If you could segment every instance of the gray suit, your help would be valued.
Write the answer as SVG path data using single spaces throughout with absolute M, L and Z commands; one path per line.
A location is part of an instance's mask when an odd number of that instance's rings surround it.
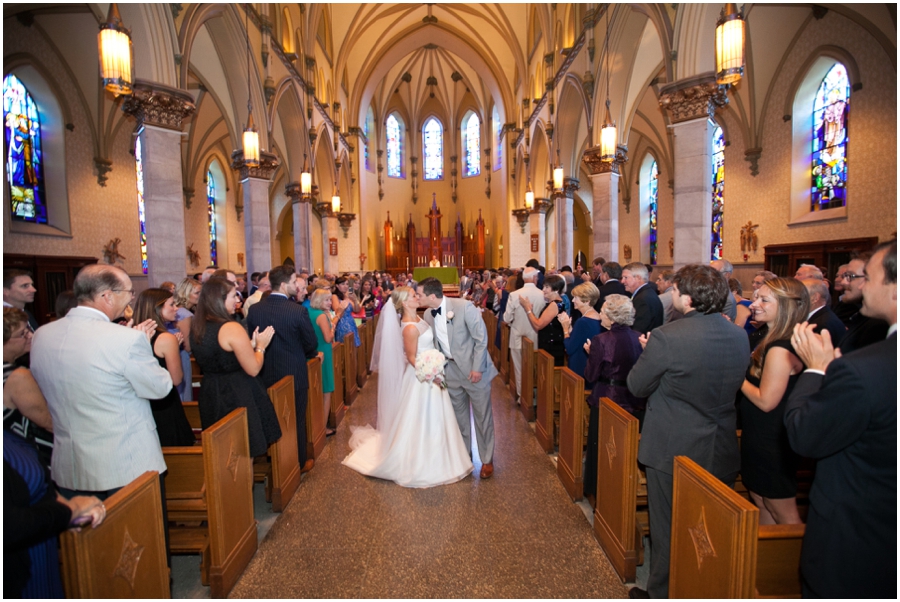
M 141 332 L 112 323 L 99 311 L 84 306 L 71 309 L 66 317 L 39 328 L 34 337 L 31 355 L 31 370 L 47 401 L 54 425 L 54 452 L 52 458 L 52 479 L 62 488 L 83 491 L 106 491 L 124 486 L 148 470 L 163 473 L 166 469 L 148 399 L 164 398 L 174 386 L 168 371 L 160 366 L 145 335 Z
M 691 310 L 681 319 L 653 330 L 645 349 L 627 378 L 628 389 L 637 397 L 649 397 L 637 460 L 646 466 L 652 551 L 648 590 L 651 597 L 667 597 L 670 537 L 673 460 L 676 455 L 688 456 L 719 479 L 732 482 L 740 468 L 740 456 L 736 432 L 735 394 L 742 384 L 750 358 L 749 344 L 744 330 L 735 326 L 718 313 L 706 315 Z
M 532 342 L 536 352 L 538 349 L 537 334 L 520 302 L 521 297 L 529 299 L 532 305 L 533 314 L 539 317 L 546 304 L 542 290 L 536 287 L 533 283 L 529 282 L 522 288 L 509 294 L 506 309 L 502 320 L 510 325 L 510 339 L 509 344 L 510 354 L 513 364 L 516 391 L 521 395 L 521 359 L 522 337 L 528 337 Z
M 450 349 L 444 349 L 436 333 L 434 338 L 436 347 L 451 358 L 445 368 L 445 376 L 454 411 L 467 449 L 471 452 L 470 404 L 474 418 L 479 455 L 483 464 L 492 463 L 494 446 L 494 433 L 491 400 L 492 381 L 498 374 L 487 350 L 488 334 L 480 312 L 471 302 L 455 298 L 444 297 L 446 309 L 447 331 Z M 430 310 L 425 310 L 424 318 L 430 327 L 435 328 L 435 320 Z M 473 383 L 468 379 L 471 371 L 481 372 L 483 378 L 477 383 Z

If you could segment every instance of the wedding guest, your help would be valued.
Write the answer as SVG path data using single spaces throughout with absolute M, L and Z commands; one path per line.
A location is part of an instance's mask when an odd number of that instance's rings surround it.
M 565 287 L 565 280 L 559 275 L 547 275 L 542 289 L 545 305 L 541 311 L 539 318 L 534 315 L 532 302 L 526 297 L 521 297 L 520 302 L 531 325 L 537 333 L 538 343 L 538 348 L 547 352 L 554 357 L 554 366 L 564 366 L 566 358 L 563 329 L 558 317 L 565 313 L 561 296 Z
M 731 295 L 732 295 L 736 304 L 736 317 L 734 323 L 745 330 L 749 336 L 756 328 L 750 323 L 753 316 L 752 310 L 750 309 L 752 301 L 743 298 L 742 293 L 742 286 L 736 278 L 729 278 L 728 283 Z
M 191 310 L 196 306 L 199 297 L 201 286 L 199 282 L 191 278 L 185 278 L 178 284 L 174 297 L 176 311 L 174 328 L 169 329 L 173 334 L 177 331 L 181 336 L 181 345 L 180 353 L 183 376 L 181 382 L 175 383 L 182 401 L 191 401 L 193 397 L 191 358 L 190 333 L 193 314 Z
M 568 368 L 583 378 L 588 357 L 584 345 L 603 330 L 601 323 L 601 316 L 594 308 L 600 292 L 592 282 L 585 282 L 572 289 L 572 297 L 573 311 L 579 312 L 582 318 L 573 324 L 573 320 L 564 314 L 559 315 L 559 320 L 564 330 L 566 352 L 568 356 Z
M 751 363 L 741 390 L 742 395 L 740 406 L 742 429 L 741 446 L 741 467 L 742 479 L 759 511 L 759 524 L 797 524 L 801 522 L 796 503 L 797 486 L 796 475 L 798 458 L 791 448 L 784 423 L 785 403 L 804 368 L 790 341 L 795 326 L 806 319 L 809 306 L 809 296 L 802 282 L 789 278 L 776 278 L 767 281 L 758 290 L 758 298 L 752 305 L 756 320 L 769 326 L 767 334 L 751 355 Z
M 165 281 L 159 285 L 159 288 L 166 290 L 173 294 L 175 293 L 176 284 L 173 282 L 169 281 Z
M 159 288 L 151 288 L 141 292 L 135 303 L 134 320 L 139 323 L 149 320 L 155 321 L 156 328 L 150 340 L 151 348 L 161 367 L 168 371 L 174 383 L 182 382 L 184 377 L 180 353 L 181 333 L 172 334 L 166 329 L 165 324 L 176 320 L 176 312 L 175 299 L 169 291 Z M 149 400 L 159 439 L 161 446 L 192 446 L 195 441 L 192 429 L 187 419 L 177 387 L 173 384 L 168 394 L 162 398 Z
M 55 304 L 55 314 L 57 319 L 63 318 L 69 311 L 77 306 L 77 299 L 75 296 L 74 291 L 70 290 L 65 290 L 58 294 Z
M 352 316 L 352 312 L 359 310 L 359 300 L 356 294 L 351 290 L 349 280 L 344 277 L 336 279 L 333 292 L 332 306 L 338 318 L 335 330 L 335 335 L 339 341 L 343 342 L 344 336 L 348 333 L 353 333 L 354 345 L 358 348 L 361 344 L 357 327 L 355 322 Z
M 317 340 L 317 349 L 322 355 L 322 383 L 325 413 L 328 414 L 331 406 L 331 398 L 335 387 L 333 353 L 334 329 L 335 323 L 331 309 L 332 296 L 327 289 L 317 289 L 310 298 L 310 305 L 309 316 L 313 324 Z M 333 435 L 335 431 L 329 428 L 326 432 L 326 436 Z

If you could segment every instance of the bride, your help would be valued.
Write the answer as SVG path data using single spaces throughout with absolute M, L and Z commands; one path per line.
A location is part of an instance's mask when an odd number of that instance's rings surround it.
M 396 311 L 384 310 L 380 317 L 373 351 L 372 370 L 378 370 L 377 430 L 370 426 L 351 428 L 353 433 L 349 442 L 352 451 L 341 463 L 365 475 L 391 480 L 404 487 L 423 488 L 452 483 L 465 478 L 474 468 L 459 429 L 447 390 L 435 384 L 419 381 L 416 377 L 415 363 L 417 354 L 434 349 L 433 331 L 417 314 L 418 296 L 414 288 L 398 287 L 390 296 Z M 398 322 L 398 311 L 403 316 Z

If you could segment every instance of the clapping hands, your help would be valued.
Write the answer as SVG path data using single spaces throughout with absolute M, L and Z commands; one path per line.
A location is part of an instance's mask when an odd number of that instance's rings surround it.
M 265 350 L 268 346 L 275 333 L 273 326 L 269 326 L 260 333 L 258 326 L 254 331 L 251 338 L 251 345 L 255 348 L 259 348 Z
M 833 347 L 829 330 L 822 329 L 821 334 L 814 333 L 815 326 L 805 322 L 794 326 L 793 334 L 791 338 L 791 343 L 795 351 L 807 368 L 816 370 L 825 371 L 830 362 L 841 357 L 841 350 Z
M 133 325 L 132 328 L 139 331 L 144 333 L 148 340 L 151 340 L 152 336 L 155 332 L 157 327 L 156 321 L 153 319 L 149 319 L 139 324 Z M 132 324 L 131 320 L 128 324 Z

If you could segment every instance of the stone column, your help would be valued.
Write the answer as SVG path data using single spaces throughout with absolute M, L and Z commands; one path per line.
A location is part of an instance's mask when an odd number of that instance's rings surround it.
M 245 237 L 246 269 L 248 273 L 268 271 L 272 267 L 270 214 L 269 207 L 269 188 L 272 176 L 279 163 L 275 154 L 260 150 L 260 163 L 258 167 L 248 167 L 244 161 L 242 148 L 232 152 L 232 168 L 238 172 L 238 177 L 242 187 L 243 209 Z
M 182 90 L 142 80 L 136 80 L 133 95 L 125 99 L 122 105 L 123 112 L 137 118 L 136 128 L 141 144 L 142 155 L 149 286 L 154 287 L 165 281 L 179 282 L 186 276 L 184 208 L 184 184 L 182 178 L 181 130 L 184 118 L 192 114 L 195 109 L 192 96 Z
M 600 156 L 600 146 L 586 150 L 583 160 L 590 171 L 593 197 L 592 217 L 593 221 L 593 257 L 601 256 L 610 261 L 619 261 L 619 226 L 618 219 L 620 167 L 627 159 L 625 146 L 619 146 L 615 160 L 611 162 L 601 161 Z
M 294 260 L 298 271 L 303 269 L 308 270 L 312 269 L 311 233 L 310 228 L 310 205 L 301 193 L 301 187 L 299 182 L 293 182 L 286 185 L 285 190 L 286 195 L 291 199 L 293 219 L 294 241 Z
M 529 218 L 531 235 L 529 241 L 529 257 L 537 259 L 541 266 L 547 266 L 546 216 L 548 212 L 553 206 L 550 200 L 545 198 L 535 198 L 535 204 L 533 209 Z M 531 242 L 537 236 L 538 246 L 536 253 Z
M 572 266 L 574 261 L 574 218 L 573 214 L 574 198 L 574 192 L 579 189 L 579 180 L 567 176 L 564 180 L 564 190 L 554 192 L 554 201 L 557 214 L 556 218 L 557 236 L 556 265 L 557 269 L 567 265 Z
M 660 91 L 660 105 L 670 113 L 674 138 L 674 265 L 675 269 L 691 263 L 707 264 L 711 258 L 712 190 L 711 141 L 715 127 L 714 114 L 716 107 L 723 106 L 728 102 L 724 87 L 716 84 L 714 75 L 710 73 L 666 85 Z
M 321 217 L 322 231 L 323 253 L 323 270 L 325 273 L 338 274 L 340 265 L 339 258 L 341 251 L 341 238 L 339 235 L 339 228 L 338 215 L 332 212 L 330 202 L 319 202 L 314 207 Z M 332 254 L 332 245 L 336 246 L 337 254 Z

